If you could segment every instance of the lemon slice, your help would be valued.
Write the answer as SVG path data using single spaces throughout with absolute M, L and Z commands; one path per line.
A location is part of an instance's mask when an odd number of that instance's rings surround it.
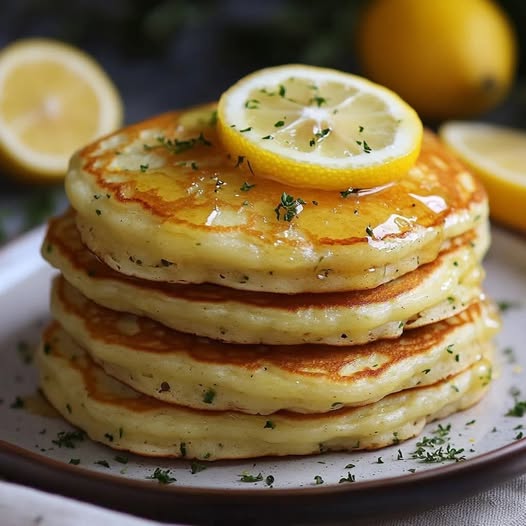
M 120 96 L 108 76 L 94 60 L 79 50 L 60 42 L 44 39 L 24 39 L 8 46 L 0 52 L 0 157 L 6 167 L 6 173 L 12 173 L 24 178 L 42 181 L 57 180 L 65 175 L 69 158 L 75 150 L 96 138 L 117 128 L 122 122 L 122 106 Z
M 422 137 L 422 124 L 415 111 L 394 93 L 361 77 L 329 69 L 300 65 L 287 65 L 258 71 L 240 80 L 221 96 L 218 108 L 218 132 L 225 149 L 232 155 L 246 159 L 256 175 L 276 180 L 293 186 L 331 190 L 338 190 L 378 186 L 400 177 L 413 165 L 419 153 Z
M 490 212 L 492 218 L 506 225 L 526 231 L 526 132 L 510 128 L 490 124 L 473 122 L 452 121 L 444 124 L 439 131 L 440 137 L 479 177 L 485 186 L 489 196 Z

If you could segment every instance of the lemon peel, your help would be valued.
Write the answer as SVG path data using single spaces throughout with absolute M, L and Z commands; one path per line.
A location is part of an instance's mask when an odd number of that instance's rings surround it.
M 365 188 L 383 185 L 402 176 L 415 162 L 420 150 L 423 130 L 422 124 L 416 112 L 393 92 L 361 77 L 329 69 L 300 65 L 285 65 L 257 71 L 237 82 L 221 96 L 218 107 L 218 134 L 226 150 L 235 157 L 246 159 L 254 173 L 258 176 L 276 180 L 292 186 L 328 190 L 344 190 L 350 187 Z

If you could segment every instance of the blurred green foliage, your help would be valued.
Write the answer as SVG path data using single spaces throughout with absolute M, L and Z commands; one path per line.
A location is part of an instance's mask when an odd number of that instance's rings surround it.
M 182 31 L 189 30 L 213 31 L 220 34 L 221 49 L 210 51 L 240 62 L 265 57 L 265 64 L 300 62 L 353 69 L 356 65 L 353 49 L 353 38 L 360 10 L 369 0 L 325 0 L 321 2 L 306 2 L 302 0 L 268 0 L 260 2 L 248 2 L 241 0 L 24 0 L 14 2 L 9 25 L 10 40 L 42 28 L 53 31 L 54 36 L 81 46 L 86 46 L 95 39 L 116 48 L 127 57 L 159 57 L 167 53 Z M 516 27 L 521 51 L 526 48 L 526 2 L 522 0 L 498 0 Z M 519 67 L 521 75 L 526 74 L 526 67 L 524 59 Z

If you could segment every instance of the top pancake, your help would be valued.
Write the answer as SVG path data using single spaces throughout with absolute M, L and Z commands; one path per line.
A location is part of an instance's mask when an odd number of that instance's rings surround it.
M 341 193 L 293 188 L 252 174 L 249 159 L 233 159 L 220 147 L 214 124 L 214 104 L 186 111 L 169 113 L 121 130 L 82 149 L 72 159 L 66 179 L 68 197 L 77 212 L 77 224 L 84 243 L 111 267 L 125 274 L 152 280 L 171 282 L 214 283 L 241 289 L 288 293 L 354 290 L 373 288 L 435 259 L 451 238 L 472 229 L 487 218 L 487 199 L 482 187 L 430 132 L 425 133 L 420 157 L 415 166 L 395 183 L 375 189 Z M 276 211 L 283 193 L 306 201 L 291 222 L 283 219 L 283 209 Z

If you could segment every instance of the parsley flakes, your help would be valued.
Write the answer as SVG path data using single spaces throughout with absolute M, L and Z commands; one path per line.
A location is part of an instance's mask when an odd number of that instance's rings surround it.
M 263 476 L 260 472 L 259 474 L 255 476 L 244 472 L 239 476 L 239 480 L 240 482 L 249 483 L 253 483 L 258 482 L 263 480 Z
M 59 432 L 56 439 L 51 442 L 59 447 L 72 448 L 76 448 L 76 443 L 84 440 L 86 436 L 85 432 L 79 430 L 79 431 L 64 432 L 64 431 Z
M 523 401 L 516 400 L 515 403 L 514 407 L 513 407 L 507 412 L 505 416 L 522 417 L 526 414 L 526 400 L 521 400 Z
M 203 402 L 207 404 L 211 404 L 213 401 L 216 395 L 216 393 L 214 389 L 210 388 L 204 393 L 203 398 Z
M 293 218 L 300 214 L 303 209 L 303 207 L 306 203 L 303 199 L 299 198 L 295 198 L 284 191 L 280 198 L 280 202 L 274 210 L 278 221 L 281 219 L 288 222 L 291 222 Z
M 157 480 L 159 484 L 170 484 L 176 481 L 177 478 L 170 476 L 171 469 L 162 470 L 159 466 L 151 475 L 145 478 L 150 479 Z

